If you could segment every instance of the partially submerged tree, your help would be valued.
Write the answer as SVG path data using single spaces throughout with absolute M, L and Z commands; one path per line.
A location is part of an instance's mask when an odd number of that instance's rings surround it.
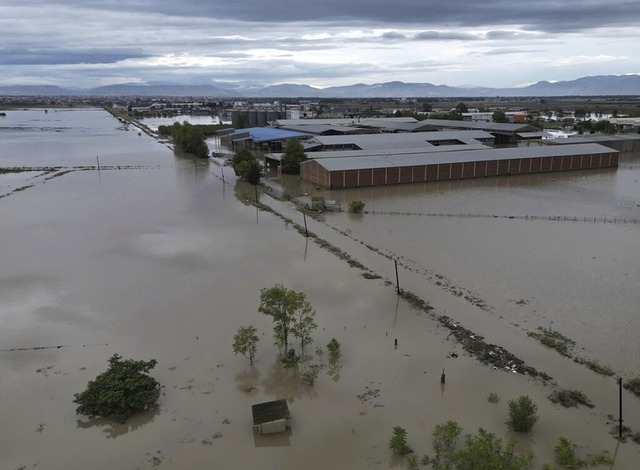
M 231 161 L 234 171 L 237 176 L 242 176 L 240 172 L 240 165 L 244 162 L 256 161 L 255 155 L 249 150 L 245 148 L 240 150 L 234 154 Z
M 264 288 L 261 291 L 259 312 L 272 317 L 274 324 L 274 343 L 286 352 L 289 352 L 289 334 L 300 335 L 305 335 L 310 334 L 310 331 L 316 327 L 313 318 L 315 312 L 306 298 L 304 293 L 291 290 L 281 284 L 277 284 L 268 289 Z M 305 320 L 306 325 L 296 325 L 299 318 Z M 310 341 L 310 337 L 304 336 L 305 345 Z M 303 344 L 303 336 L 298 336 Z M 311 317 L 311 322 L 307 321 Z
M 233 350 L 235 354 L 242 354 L 250 360 L 250 364 L 252 365 L 257 349 L 257 342 L 260 340 L 256 334 L 257 330 L 254 326 L 244 326 L 239 328 L 236 334 L 234 335 Z
M 294 138 L 289 140 L 286 145 L 283 153 L 281 162 L 282 168 L 282 173 L 287 174 L 300 174 L 300 163 L 306 159 L 306 155 L 302 144 L 299 140 Z
M 349 212 L 358 214 L 363 212 L 365 205 L 364 201 L 358 200 L 354 200 L 349 203 Z
M 523 395 L 514 400 L 510 400 L 508 403 L 508 410 L 509 418 L 507 423 L 512 430 L 518 432 L 526 432 L 530 431 L 538 419 L 537 410 L 537 406 L 529 396 Z
M 330 363 L 335 364 L 340 358 L 342 354 L 341 351 L 341 346 L 336 338 L 332 338 L 327 345 L 327 348 L 329 352 L 329 359 Z
M 393 429 L 393 434 L 389 442 L 389 446 L 395 454 L 400 455 L 406 455 L 412 452 L 412 450 L 407 444 L 407 430 L 399 426 L 395 426 Z
M 477 435 L 468 435 L 466 440 L 465 447 L 456 452 L 454 456 L 455 466 L 456 469 L 492 469 L 515 470 L 528 470 L 533 468 L 534 454 L 530 452 L 525 452 L 519 455 L 515 450 L 515 441 L 511 440 L 504 444 L 502 440 L 494 435 L 480 428 Z
M 88 383 L 86 390 L 75 394 L 73 402 L 77 404 L 76 412 L 85 415 L 112 418 L 124 423 L 130 417 L 135 414 L 149 409 L 156 405 L 160 394 L 160 384 L 152 377 L 147 374 L 158 362 L 154 359 L 147 361 L 123 360 L 120 355 L 115 354 L 108 360 L 109 366 L 107 370 Z

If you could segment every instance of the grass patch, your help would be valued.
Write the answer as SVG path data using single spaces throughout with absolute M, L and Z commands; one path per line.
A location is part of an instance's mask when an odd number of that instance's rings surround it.
M 576 407 L 581 404 L 590 408 L 594 408 L 595 406 L 586 396 L 585 394 L 579 391 L 575 390 L 569 390 L 566 389 L 562 390 L 554 391 L 548 398 L 554 403 L 560 404 L 564 407 Z
M 549 328 L 538 327 L 537 331 L 526 333 L 531 337 L 535 338 L 542 344 L 555 350 L 564 356 L 571 357 L 571 351 L 576 342 L 558 332 Z

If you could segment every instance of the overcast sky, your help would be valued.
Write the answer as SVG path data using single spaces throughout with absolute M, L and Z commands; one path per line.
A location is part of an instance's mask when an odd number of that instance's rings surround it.
M 0 85 L 45 84 L 85 88 L 118 83 L 153 83 L 218 84 L 248 82 L 260 84 L 300 83 L 322 88 L 329 86 L 394 81 L 497 87 L 521 86 L 543 80 L 572 80 L 583 76 L 640 73 L 640 0 L 297 0 L 0 0 Z

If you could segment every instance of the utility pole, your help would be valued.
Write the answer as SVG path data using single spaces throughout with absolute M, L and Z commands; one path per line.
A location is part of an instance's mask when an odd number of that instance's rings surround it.
M 620 440 L 622 437 L 623 431 L 622 404 L 622 389 L 623 391 L 622 377 L 618 378 L 619 392 L 619 436 Z

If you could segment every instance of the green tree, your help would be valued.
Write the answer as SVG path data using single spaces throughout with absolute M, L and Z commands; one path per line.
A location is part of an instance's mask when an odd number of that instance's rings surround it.
M 507 123 L 508 119 L 504 111 L 502 110 L 495 110 L 492 116 L 492 121 L 495 123 Z
M 253 365 L 253 361 L 257 350 L 257 344 L 259 340 L 258 336 L 256 335 L 257 329 L 253 326 L 244 326 L 239 328 L 239 329 L 234 336 L 233 348 L 234 354 L 242 354 L 250 360 L 250 364 Z
M 274 343 L 285 351 L 289 351 L 288 343 L 289 335 L 295 325 L 296 319 L 307 314 L 313 310 L 304 293 L 294 291 L 287 288 L 281 284 L 277 284 L 270 288 L 263 288 L 261 291 L 259 312 L 272 317 L 274 324 Z
M 329 359 L 330 363 L 334 364 L 340 359 L 342 355 L 341 348 L 340 344 L 336 338 L 332 338 L 327 345 L 327 348 L 329 352 Z
M 289 140 L 286 145 L 283 153 L 281 162 L 282 168 L 282 173 L 287 174 L 300 174 L 300 163 L 306 159 L 306 155 L 302 144 L 299 140 L 294 138 Z
M 247 162 L 256 161 L 255 155 L 249 150 L 245 148 L 240 150 L 233 155 L 231 163 L 235 173 L 238 176 L 242 176 L 239 166 L 243 163 Z
M 194 126 L 186 121 L 183 123 L 176 122 L 171 126 L 160 126 L 158 131 L 162 134 L 171 136 L 177 147 L 185 152 L 194 154 L 203 158 L 209 156 L 209 150 L 205 141 L 206 137 L 204 132 L 200 126 Z
M 433 448 L 436 455 L 435 460 L 436 468 L 447 468 L 451 465 L 457 442 L 458 439 L 463 429 L 454 421 L 450 420 L 443 424 L 436 425 L 433 431 Z
M 77 404 L 76 413 L 85 415 L 112 418 L 124 423 L 130 417 L 135 414 L 149 409 L 156 405 L 160 394 L 160 384 L 152 377 L 147 374 L 158 362 L 154 359 L 147 361 L 123 360 L 120 355 L 115 354 L 108 360 L 109 364 L 107 370 L 88 383 L 86 390 L 75 394 L 73 402 Z
M 237 167 L 237 171 L 240 177 L 252 185 L 257 186 L 263 176 L 263 172 L 262 167 L 259 162 L 255 159 L 247 161 L 241 162 Z
M 468 108 L 466 104 L 463 102 L 459 102 L 456 106 L 455 108 L 456 112 L 460 114 L 469 112 L 468 111 Z
M 395 454 L 400 455 L 406 455 L 412 452 L 411 448 L 407 444 L 406 438 L 407 436 L 407 431 L 403 428 L 399 426 L 395 426 L 393 429 L 393 434 L 389 442 L 389 447 L 393 450 Z
M 308 301 L 302 303 L 300 308 L 296 310 L 294 317 L 294 322 L 292 323 L 291 332 L 300 342 L 300 350 L 301 354 L 304 354 L 306 346 L 313 342 L 312 334 L 315 329 L 317 329 L 317 325 L 315 319 L 316 312 Z
M 576 456 L 575 449 L 575 445 L 568 439 L 563 436 L 559 437 L 554 449 L 556 463 L 564 468 L 571 469 L 579 468 L 585 463 Z
M 354 200 L 349 203 L 349 212 L 354 213 L 362 213 L 366 204 L 363 201 L 359 200 Z
M 519 455 L 515 451 L 515 440 L 510 440 L 505 446 L 500 438 L 480 428 L 475 436 L 469 435 L 466 440 L 465 447 L 456 452 L 454 457 L 455 469 L 460 470 L 493 470 L 497 469 L 508 470 L 527 470 L 533 468 L 534 454 L 529 451 Z
M 529 396 L 523 395 L 514 400 L 510 400 L 508 403 L 508 412 L 509 418 L 507 423 L 512 430 L 518 432 L 526 432 L 530 431 L 538 419 L 537 410 L 537 406 Z

